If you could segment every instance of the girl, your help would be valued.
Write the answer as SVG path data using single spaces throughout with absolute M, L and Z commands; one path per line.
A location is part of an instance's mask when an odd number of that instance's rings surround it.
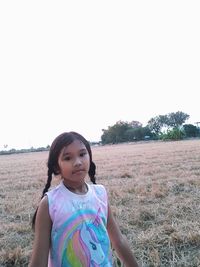
M 139 267 L 129 247 L 127 240 L 122 234 L 117 224 L 114 219 L 109 205 L 105 188 L 101 185 L 96 185 L 95 178 L 95 171 L 96 167 L 92 160 L 92 154 L 90 146 L 86 139 L 76 132 L 66 132 L 58 136 L 53 142 L 50 148 L 48 163 L 48 177 L 46 185 L 43 191 L 42 198 L 33 218 L 33 227 L 35 231 L 33 250 L 29 267 L 108 267 L 113 266 L 111 244 L 126 267 Z M 61 176 L 62 180 L 58 186 L 48 192 L 51 185 L 52 174 Z M 88 174 L 93 184 L 86 183 L 85 179 Z

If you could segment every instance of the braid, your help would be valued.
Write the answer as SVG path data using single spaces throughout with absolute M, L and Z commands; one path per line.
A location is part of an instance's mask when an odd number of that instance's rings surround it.
M 48 169 L 48 175 L 47 182 L 43 191 L 41 199 L 43 198 L 46 192 L 47 192 L 51 185 L 52 176 L 52 172 L 51 169 Z M 33 216 L 32 221 L 32 228 L 34 231 L 35 226 L 35 222 L 38 209 L 38 206 Z
M 42 199 L 46 192 L 47 192 L 51 185 L 52 177 L 52 173 L 51 169 L 48 169 L 48 173 L 46 174 L 48 174 L 48 178 L 44 189 L 42 195 L 41 199 Z
M 96 170 L 96 166 L 94 162 L 92 161 L 91 160 L 90 167 L 88 172 L 91 182 L 94 184 L 96 184 L 96 176 L 95 178 Z

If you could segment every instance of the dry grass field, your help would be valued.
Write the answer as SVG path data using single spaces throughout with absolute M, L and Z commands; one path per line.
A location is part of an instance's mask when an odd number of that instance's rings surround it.
M 126 235 L 137 258 L 142 267 L 195 267 L 200 266 L 200 139 L 174 142 L 152 142 L 95 147 L 92 148 L 94 160 L 97 166 L 97 181 L 107 188 L 113 212 L 118 221 L 122 232 Z M 47 152 L 39 152 L 16 155 L 0 156 L 0 266 L 27 266 L 32 247 L 33 234 L 31 228 L 31 218 L 37 205 L 46 180 L 46 170 Z M 58 183 L 58 179 L 54 180 L 53 186 Z

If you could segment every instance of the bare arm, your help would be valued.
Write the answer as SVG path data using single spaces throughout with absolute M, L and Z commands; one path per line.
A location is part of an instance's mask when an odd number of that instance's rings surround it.
M 116 250 L 117 254 L 122 261 L 125 265 L 127 267 L 139 267 L 133 254 L 130 248 L 127 240 L 126 237 L 123 236 L 113 216 L 109 205 L 108 208 L 108 221 L 107 226 L 108 232 L 113 248 Z
M 47 267 L 48 265 L 48 257 L 49 253 L 50 243 L 51 230 L 52 224 L 48 209 L 48 200 L 46 195 L 41 201 L 38 209 L 35 224 L 35 235 L 32 254 L 31 259 L 29 266 L 30 267 Z

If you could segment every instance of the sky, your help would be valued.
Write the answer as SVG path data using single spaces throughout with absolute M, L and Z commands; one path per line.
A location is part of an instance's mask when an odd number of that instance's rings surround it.
M 141 122 L 145 126 L 150 119 L 156 116 L 179 111 L 187 113 L 190 117 L 187 123 L 194 123 L 200 120 L 199 102 L 200 76 L 200 1 L 169 0 L 113 1 L 106 0 L 96 1 L 66 1 L 37 0 L 31 1 L 0 1 L 0 149 L 7 145 L 7 149 L 37 147 L 49 145 L 58 134 L 67 131 L 77 131 L 90 141 L 100 141 L 102 133 L 102 129 L 106 129 L 120 120 L 130 122 L 134 120 Z

